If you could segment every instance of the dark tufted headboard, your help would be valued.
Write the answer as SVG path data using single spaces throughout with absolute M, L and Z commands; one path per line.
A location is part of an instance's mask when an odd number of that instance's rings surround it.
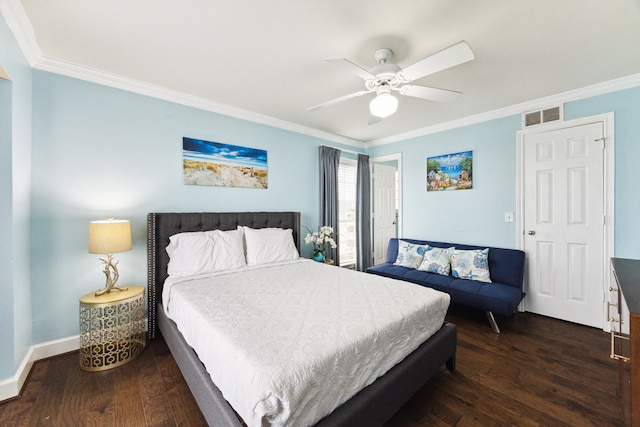
M 167 277 L 167 267 L 169 259 L 166 249 L 170 236 L 183 232 L 205 231 L 218 229 L 223 230 L 234 230 L 240 225 L 255 228 L 275 227 L 279 228 L 292 229 L 296 246 L 300 251 L 300 212 L 274 212 L 208 213 L 149 213 L 147 217 L 148 240 L 147 245 L 148 279 L 147 285 L 148 307 L 148 336 L 151 340 L 156 334 L 157 305 L 162 295 L 163 284 Z

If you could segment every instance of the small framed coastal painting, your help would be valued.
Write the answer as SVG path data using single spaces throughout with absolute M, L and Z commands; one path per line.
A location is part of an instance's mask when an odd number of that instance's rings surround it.
M 454 153 L 427 158 L 427 191 L 442 191 L 471 189 L 473 185 L 472 164 L 472 151 L 466 151 L 464 152 Z
M 184 184 L 195 185 L 254 188 L 266 189 L 268 185 L 268 174 L 267 151 L 259 149 L 183 137 L 183 170 Z

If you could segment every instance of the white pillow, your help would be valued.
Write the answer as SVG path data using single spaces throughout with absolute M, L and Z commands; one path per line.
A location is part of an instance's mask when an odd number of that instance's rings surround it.
M 451 257 L 452 277 L 473 280 L 491 283 L 488 259 L 489 248 L 479 250 L 453 250 L 451 253 Z
M 170 242 L 166 249 L 170 259 L 168 265 L 168 274 L 171 276 L 183 276 L 194 275 L 214 271 L 214 242 L 212 237 L 203 232 L 186 232 L 173 235 L 169 238 Z
M 214 244 L 213 252 L 214 260 L 214 271 L 221 271 L 239 268 L 246 266 L 245 254 L 243 244 L 243 232 L 240 230 L 228 230 L 230 231 L 213 230 L 206 233 L 213 236 Z
M 300 257 L 294 243 L 292 229 L 270 228 L 255 229 L 248 227 L 243 227 L 244 235 L 246 246 L 246 257 L 247 265 L 254 265 L 292 260 L 296 260 Z
M 246 265 L 243 248 L 242 233 L 236 230 L 227 231 L 213 230 L 212 231 L 179 233 L 170 237 L 170 242 L 166 249 L 170 259 L 167 267 L 169 276 L 188 276 L 209 273 L 243 267 Z
M 421 264 L 425 250 L 425 246 L 408 242 L 403 240 L 399 240 L 398 245 L 398 253 L 397 258 L 393 265 L 401 266 L 409 268 L 417 268 Z
M 422 262 L 417 269 L 429 272 L 447 276 L 449 275 L 451 270 L 450 261 L 451 254 L 455 247 L 445 248 L 440 248 L 432 247 L 427 245 Z

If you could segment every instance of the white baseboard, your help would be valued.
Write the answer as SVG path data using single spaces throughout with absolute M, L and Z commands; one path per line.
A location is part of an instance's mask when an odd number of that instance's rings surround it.
M 0 381 L 0 402 L 18 396 L 23 385 L 27 378 L 33 364 L 32 358 L 33 354 L 33 346 L 28 350 L 26 355 L 13 377 Z
M 69 337 L 60 339 L 33 346 L 34 352 L 34 356 L 33 361 L 39 360 L 78 350 L 80 346 L 79 345 L 80 339 L 79 335 Z
M 0 402 L 19 396 L 21 390 L 31 370 L 35 361 L 80 349 L 79 348 L 79 335 L 51 341 L 36 345 L 30 347 L 13 377 L 0 381 Z

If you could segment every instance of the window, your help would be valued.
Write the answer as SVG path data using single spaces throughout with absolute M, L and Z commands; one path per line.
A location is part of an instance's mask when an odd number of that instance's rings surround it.
M 356 193 L 357 171 L 357 162 L 352 159 L 341 157 L 338 173 L 339 223 L 338 230 L 338 248 L 340 256 L 340 266 L 349 267 L 355 267 L 356 261 Z

